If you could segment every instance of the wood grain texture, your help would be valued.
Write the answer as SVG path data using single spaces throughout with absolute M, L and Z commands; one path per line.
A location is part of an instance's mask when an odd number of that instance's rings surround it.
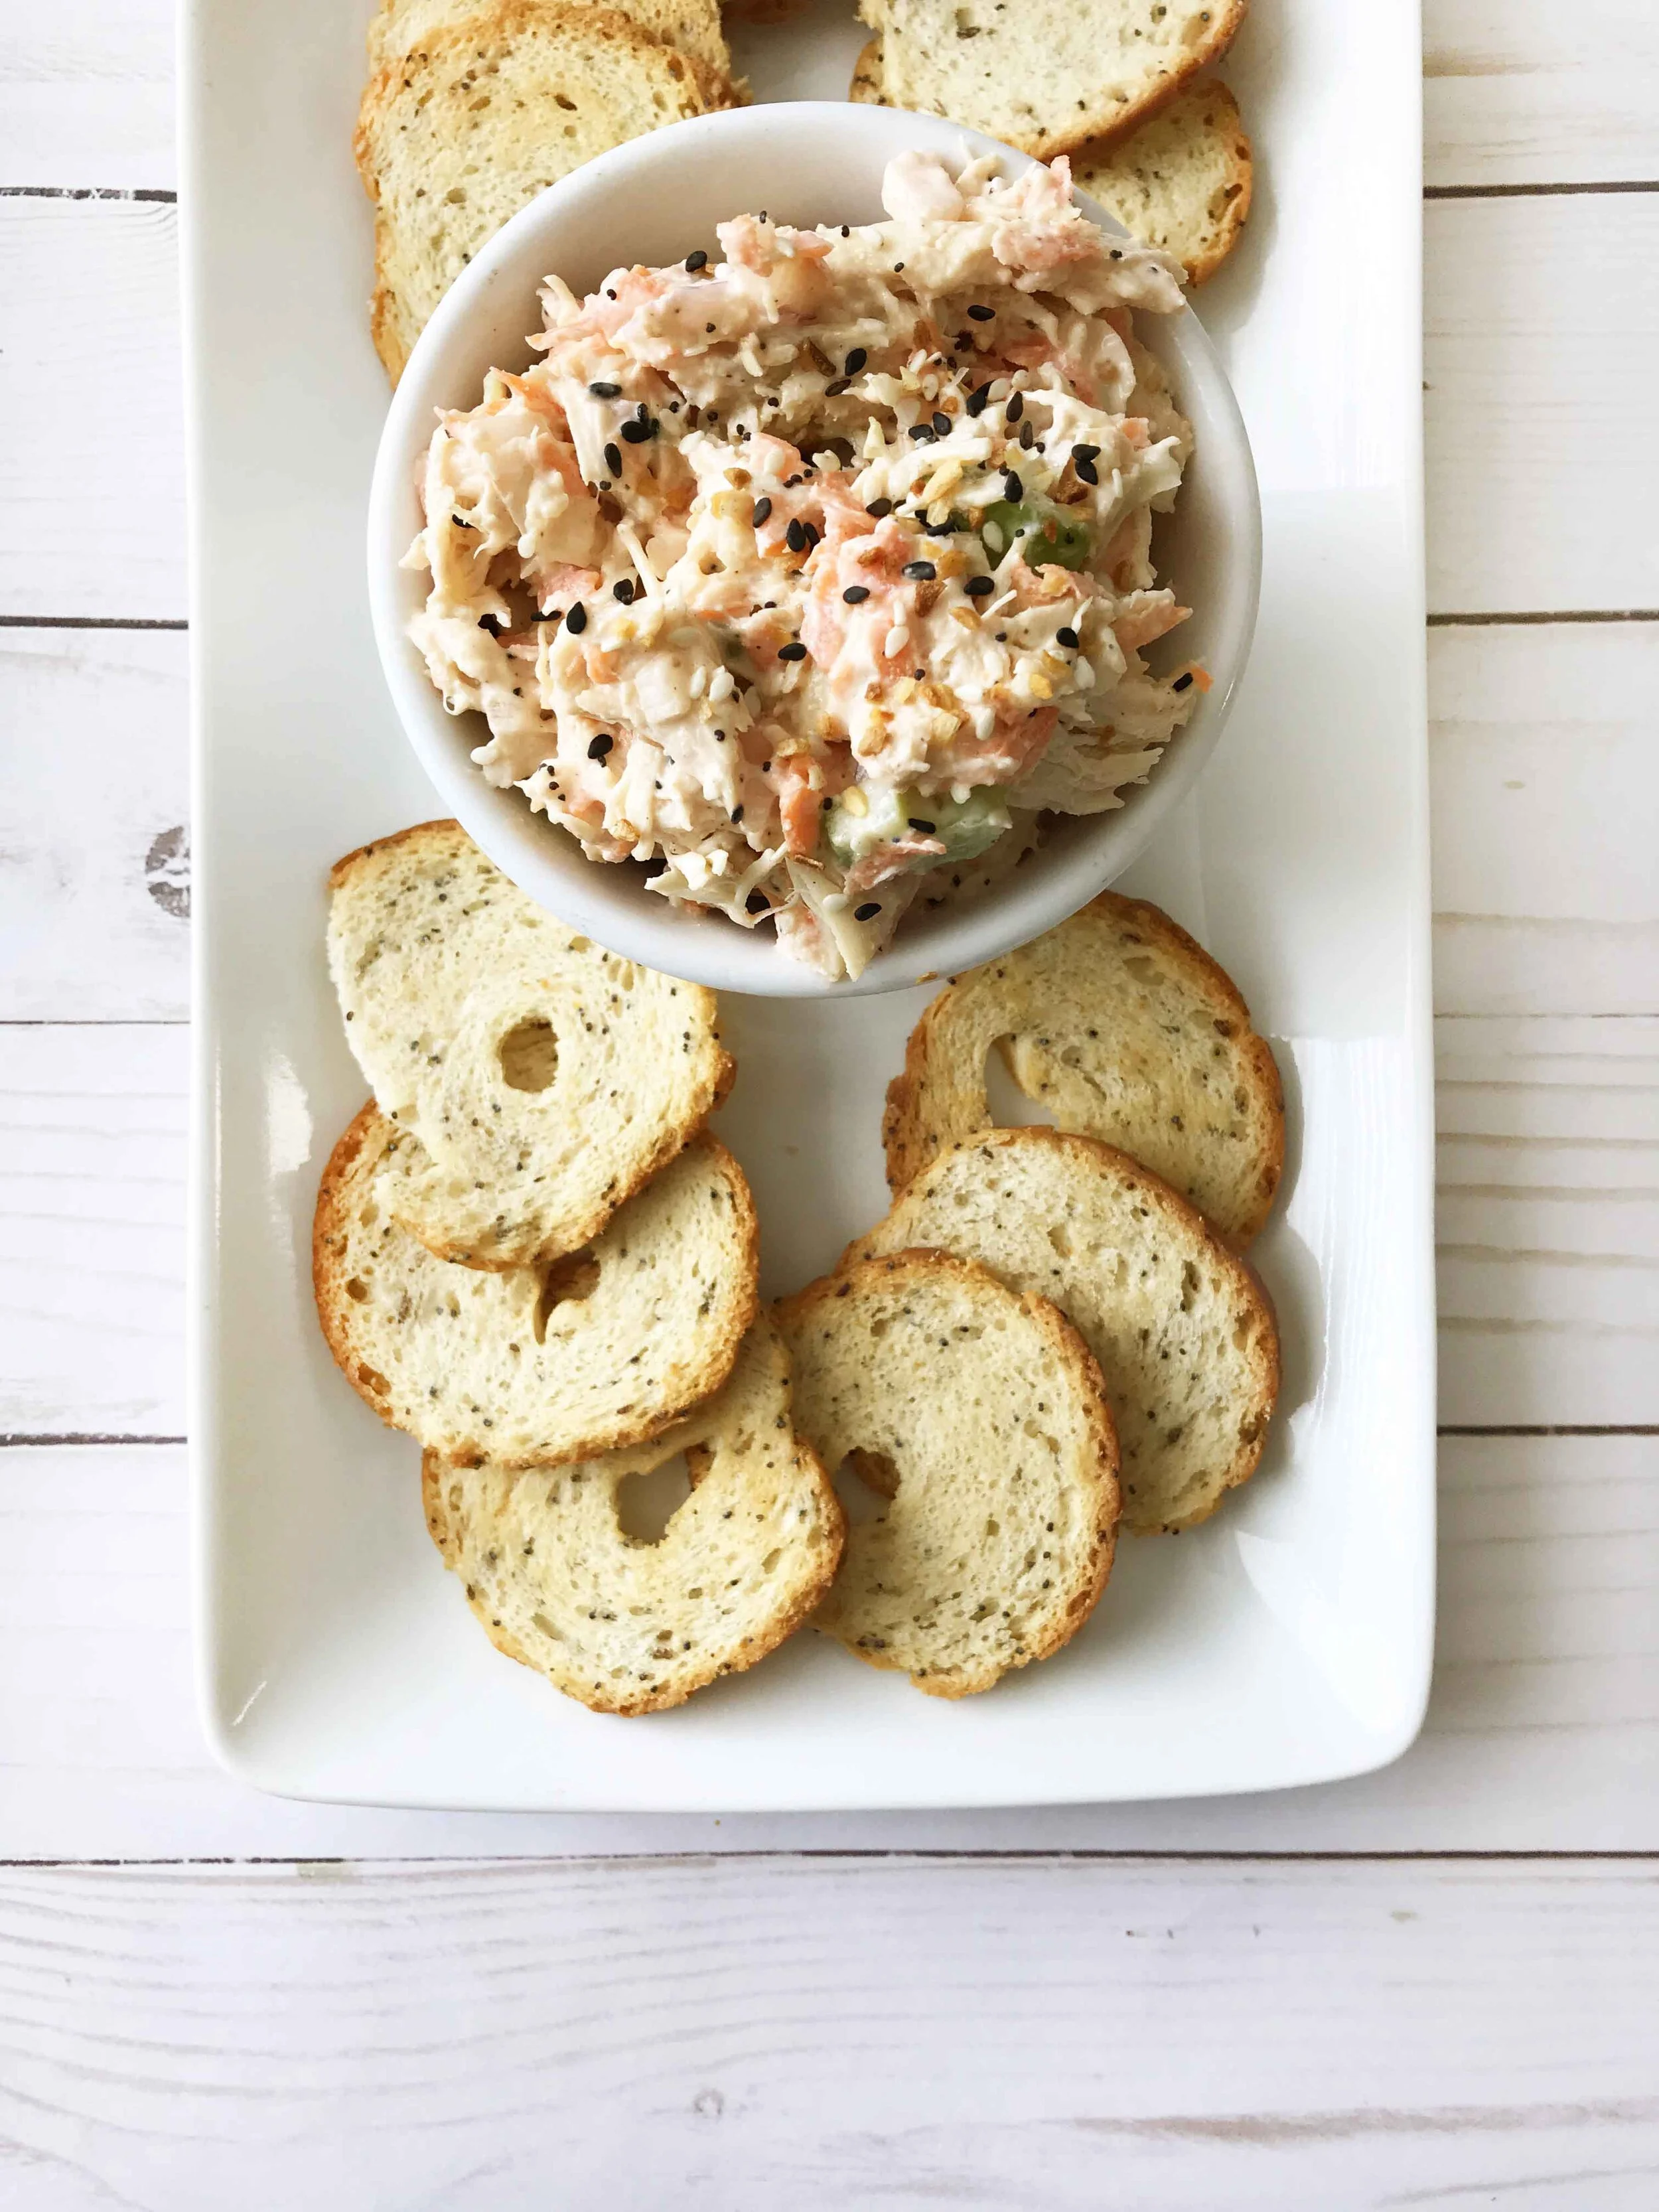
M 0 616 L 177 618 L 184 614 L 184 501 L 176 206 L 152 202 L 0 198 L 0 415 L 14 428 L 0 447 Z
M 1650 1593 L 1659 1572 L 1659 1441 L 1650 1437 L 1462 1437 L 1443 1439 L 1439 1642 L 1435 1688 L 1424 1736 L 1398 1765 L 1358 1781 L 1249 1800 L 982 1814 L 743 1819 L 540 1817 L 390 1813 L 263 1800 L 213 1769 L 195 1720 L 191 1678 L 185 1452 L 176 1446 L 15 1447 L 0 1455 L 0 1727 L 12 1783 L 0 1802 L 0 1858 L 289 1853 L 310 1855 L 894 1848 L 1631 1850 L 1659 1849 L 1659 1694 Z
M 180 1019 L 189 1012 L 187 640 L 175 632 L 0 629 L 0 726 L 15 734 L 0 787 L 0 1018 L 85 1021 Z
M 187 1034 L 181 1027 L 92 1024 L 0 1030 L 0 1433 L 178 1434 L 184 1429 L 182 1355 Z
M 1431 187 L 1484 187 L 1653 180 L 1659 173 L 1659 147 L 1652 121 L 1659 105 L 1659 15 L 1625 0 L 1595 0 L 1565 9 L 1549 0 L 1428 0 L 1424 10 L 1425 182 Z
M 626 2212 L 971 2205 L 1025 2212 L 1212 2212 L 1218 2204 L 1304 2212 L 1471 2203 L 1630 2212 L 1659 2174 L 1652 2038 L 1630 2033 L 1647 2010 L 1659 1942 L 1650 1871 L 1607 1868 L 1109 1866 L 1011 1862 L 743 1863 L 690 1860 L 656 1864 L 16 1872 L 0 1877 L 0 2104 L 25 2206 L 76 2212 L 115 2203 L 154 2212 L 444 2207 L 446 2212 Z
M 1425 208 L 1425 404 L 1428 523 L 1428 604 L 1431 613 L 1659 608 L 1659 541 L 1650 523 L 1659 487 L 1659 415 L 1651 405 L 1652 363 L 1659 331 L 1659 193 L 1439 201 Z
M 47 11 L 11 8 L 0 12 L 0 186 L 168 188 L 174 183 L 173 9 L 167 0 L 63 0 Z
M 1659 847 L 1659 767 L 1646 707 L 1659 684 L 1659 623 L 1608 625 L 1483 625 L 1432 632 L 1429 661 L 1434 845 L 1436 999 L 1443 1014 L 1659 1013 L 1659 931 L 1651 858 Z M 0 1020 L 183 1019 L 188 1015 L 186 784 L 186 643 L 174 634 L 0 629 L 0 724 L 22 736 L 0 794 Z M 82 804 L 88 764 L 101 780 L 102 805 Z
M 1659 1018 L 1442 1021 L 1437 1064 L 1438 1282 L 1442 1421 L 1461 1424 L 1659 1424 Z
M 1659 1020 L 1447 1020 L 1439 1024 L 1441 1419 L 1460 1424 L 1644 1423 L 1659 1419 L 1654 1160 L 1659 1152 Z M 187 1038 L 181 1027 L 115 1024 L 22 1026 L 10 1030 L 0 1082 L 0 1304 L 9 1325 L 0 1339 L 0 1433 L 175 1435 L 182 1431 L 183 1224 Z
M 1439 202 L 1427 209 L 1425 360 L 1431 610 L 1439 614 L 1659 607 L 1659 543 L 1648 523 L 1659 494 L 1659 416 L 1648 403 L 1659 319 L 1659 194 Z M 185 611 L 174 209 L 159 204 L 0 198 L 0 402 L 33 433 L 0 451 L 0 508 L 16 520 L 0 544 L 0 614 L 180 618 Z M 118 406 L 111 398 L 109 360 L 121 362 Z M 88 301 L 97 301 L 96 343 L 86 319 Z
M 1427 0 L 1424 9 L 1425 174 L 1431 187 L 1589 183 L 1655 178 L 1653 116 L 1659 108 L 1659 16 L 1626 0 L 1595 0 L 1565 11 L 1553 0 Z M 0 20 L 0 185 L 167 187 L 174 182 L 172 75 L 174 11 L 170 0 L 64 0 L 46 16 L 18 12 Z M 1242 33 L 1249 43 L 1273 36 L 1271 16 L 1259 7 Z
M 1659 623 L 1445 628 L 1431 632 L 1429 659 L 1436 1006 L 1441 1013 L 1659 1014 L 1659 756 L 1652 734 L 1652 702 L 1659 692 Z

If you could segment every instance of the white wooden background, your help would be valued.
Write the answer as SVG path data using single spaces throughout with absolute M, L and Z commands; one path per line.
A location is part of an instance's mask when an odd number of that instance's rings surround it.
M 31 2212 L 661 2208 L 1274 2208 L 1436 2207 L 1606 2212 L 1659 2204 L 1659 11 L 1640 0 L 1428 0 L 1427 425 L 1439 1113 L 1443 1536 L 1438 1677 L 1425 1735 L 1397 1767 L 1351 1784 L 1237 1802 L 974 1816 L 670 1821 L 395 1814 L 262 1801 L 210 1767 L 191 1709 L 180 1358 L 187 915 L 185 607 L 169 7 L 166 0 L 0 5 L 0 2204 Z

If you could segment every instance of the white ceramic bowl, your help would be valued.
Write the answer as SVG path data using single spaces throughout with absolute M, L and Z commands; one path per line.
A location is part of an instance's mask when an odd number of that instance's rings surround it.
M 554 270 L 581 294 L 620 264 L 668 263 L 712 240 L 716 222 L 757 208 L 796 226 L 882 220 L 880 183 L 887 161 L 905 148 L 934 149 L 957 160 L 996 151 L 1013 174 L 1029 161 L 979 134 L 933 117 L 853 104 L 808 102 L 761 106 L 694 118 L 612 150 L 538 196 L 493 239 L 454 284 L 422 334 L 400 380 L 380 443 L 368 513 L 368 580 L 377 646 L 406 733 L 447 807 L 487 853 L 533 899 L 603 944 L 660 970 L 739 994 L 795 997 L 878 992 L 974 966 L 1027 940 L 1071 914 L 1125 869 L 1199 775 L 1218 738 L 1245 663 L 1255 618 L 1260 574 L 1260 519 L 1253 465 L 1241 416 L 1212 347 L 1194 313 L 1137 317 L 1138 332 L 1167 366 L 1177 400 L 1194 424 L 1195 449 L 1173 515 L 1158 523 L 1158 568 L 1195 611 L 1181 633 L 1182 653 L 1203 661 L 1215 682 L 1147 782 L 1109 814 L 1066 819 L 1008 886 L 974 903 L 915 917 L 856 982 L 831 983 L 781 951 L 770 928 L 745 931 L 717 916 L 677 913 L 631 869 L 593 864 L 514 790 L 490 787 L 469 756 L 486 735 L 481 717 L 448 715 L 405 631 L 423 601 L 423 578 L 398 566 L 422 523 L 416 481 L 437 410 L 473 405 L 489 367 L 521 368 L 534 357 L 526 337 L 540 326 L 537 288 Z

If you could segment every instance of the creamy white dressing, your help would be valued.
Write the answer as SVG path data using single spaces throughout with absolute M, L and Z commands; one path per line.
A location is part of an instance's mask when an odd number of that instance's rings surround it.
M 1182 303 L 1176 271 L 1158 253 L 1107 239 L 1073 207 L 1064 161 L 1006 183 L 991 161 L 952 173 L 936 156 L 907 153 L 888 168 L 882 224 L 804 232 L 747 215 L 718 226 L 719 252 L 666 270 L 618 270 L 584 301 L 550 278 L 540 362 L 520 378 L 491 371 L 480 406 L 441 418 L 421 476 L 425 525 L 405 561 L 431 579 L 411 633 L 450 711 L 481 713 L 489 732 L 473 757 L 489 781 L 514 785 L 598 861 L 641 860 L 660 894 L 751 926 L 775 918 L 784 948 L 836 974 L 860 972 L 945 853 L 924 812 L 981 792 L 1023 850 L 1037 811 L 1099 811 L 1151 770 L 1196 696 L 1192 676 L 1150 674 L 1141 652 L 1185 614 L 1152 573 L 1150 519 L 1176 494 L 1191 440 L 1156 362 L 1133 338 L 1129 311 L 1174 312 Z M 843 832 L 839 859 L 823 827 L 832 804 Z

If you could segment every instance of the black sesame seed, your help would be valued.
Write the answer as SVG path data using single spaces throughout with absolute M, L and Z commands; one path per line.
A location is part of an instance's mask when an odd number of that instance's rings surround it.
M 613 477 L 621 474 L 623 463 L 619 447 L 615 442 L 607 442 L 603 449 L 605 463 Z
M 978 387 L 969 396 L 966 404 L 966 412 L 971 417 L 976 417 L 982 413 L 989 399 L 990 386 L 985 385 Z
M 890 498 L 879 498 L 867 504 L 865 512 L 873 518 L 882 519 L 892 513 L 893 502 Z
M 1085 458 L 1080 458 L 1074 453 L 1073 456 L 1073 465 L 1078 478 L 1085 483 L 1092 486 L 1098 484 L 1098 474 L 1094 460 Z
M 826 385 L 824 396 L 827 398 L 842 396 L 849 387 L 850 380 L 844 376 Z
M 1024 484 L 1018 473 L 1011 470 L 1004 474 L 1002 489 L 1005 500 L 1012 503 L 1018 503 L 1024 499 Z
M 937 575 L 936 567 L 931 561 L 917 560 L 904 565 L 901 573 L 907 578 L 920 580 L 933 580 Z
M 908 825 L 910 829 L 925 836 L 932 836 L 935 834 L 937 825 L 933 821 L 911 816 Z
M 1056 642 L 1066 649 L 1077 649 L 1079 641 L 1077 631 L 1069 626 L 1062 626 L 1055 632 Z
M 980 574 L 967 579 L 964 588 L 969 596 L 977 598 L 994 594 L 996 588 L 994 580 L 990 575 Z
M 647 441 L 652 434 L 650 426 L 635 419 L 630 419 L 621 426 L 620 434 L 623 440 L 630 444 L 638 444 Z
M 753 527 L 758 529 L 769 520 L 772 510 L 772 503 L 769 497 L 763 496 L 755 502 L 752 516 Z
M 951 416 L 940 410 L 934 412 L 931 418 L 932 426 L 937 436 L 942 439 L 949 435 L 951 427 Z
M 1033 449 L 1036 442 L 1035 425 L 1028 416 L 1021 424 L 1018 441 L 1021 448 L 1028 452 Z
M 804 643 L 794 641 L 780 647 L 778 657 L 781 661 L 803 661 L 807 656 L 807 648 Z
M 866 349 L 856 348 L 849 352 L 845 360 L 844 372 L 847 376 L 850 377 L 860 372 L 866 365 L 868 357 Z
M 860 921 L 867 921 L 876 917 L 881 911 L 880 902 L 866 901 L 854 909 L 854 920 Z
M 745 900 L 745 909 L 751 914 L 757 914 L 769 910 L 770 902 L 765 893 L 757 889 L 748 894 Z
M 618 295 L 616 290 L 606 287 L 605 296 L 613 302 L 617 300 Z
M 996 310 L 989 306 L 980 304 L 973 304 L 968 307 L 967 313 L 973 319 L 982 322 L 994 320 Z
M 597 381 L 589 384 L 588 389 L 592 397 L 605 399 L 613 399 L 621 396 L 622 386 L 612 382 Z
M 611 736 L 601 734 L 592 739 L 587 748 L 587 758 L 595 761 L 603 761 L 613 748 L 614 739 Z
M 635 586 L 630 579 L 623 578 L 617 580 L 611 587 L 613 597 L 624 605 L 631 605 L 635 595 Z
M 699 249 L 687 256 L 684 265 L 689 273 L 696 273 L 706 266 L 709 258 L 706 251 Z
M 1176 679 L 1171 687 L 1172 690 L 1177 693 L 1182 692 L 1193 684 L 1194 678 L 1192 672 L 1187 671 Z
M 565 615 L 565 628 L 569 634 L 579 635 L 585 629 L 587 621 L 587 614 L 585 606 L 579 602 L 569 608 Z
M 798 518 L 791 518 L 786 531 L 786 542 L 790 550 L 798 553 L 805 550 L 809 542 L 805 527 Z
M 935 434 L 930 424 L 920 423 L 911 427 L 907 434 L 913 441 L 922 442 L 935 442 Z
M 902 261 L 893 264 L 894 273 L 902 273 L 905 265 Z
M 849 605 L 859 605 L 871 597 L 870 588 L 860 585 L 854 585 L 845 588 L 842 593 L 843 601 Z
M 1011 423 L 1017 422 L 1024 413 L 1024 394 L 1017 389 L 1007 400 L 1005 413 L 1006 421 Z

